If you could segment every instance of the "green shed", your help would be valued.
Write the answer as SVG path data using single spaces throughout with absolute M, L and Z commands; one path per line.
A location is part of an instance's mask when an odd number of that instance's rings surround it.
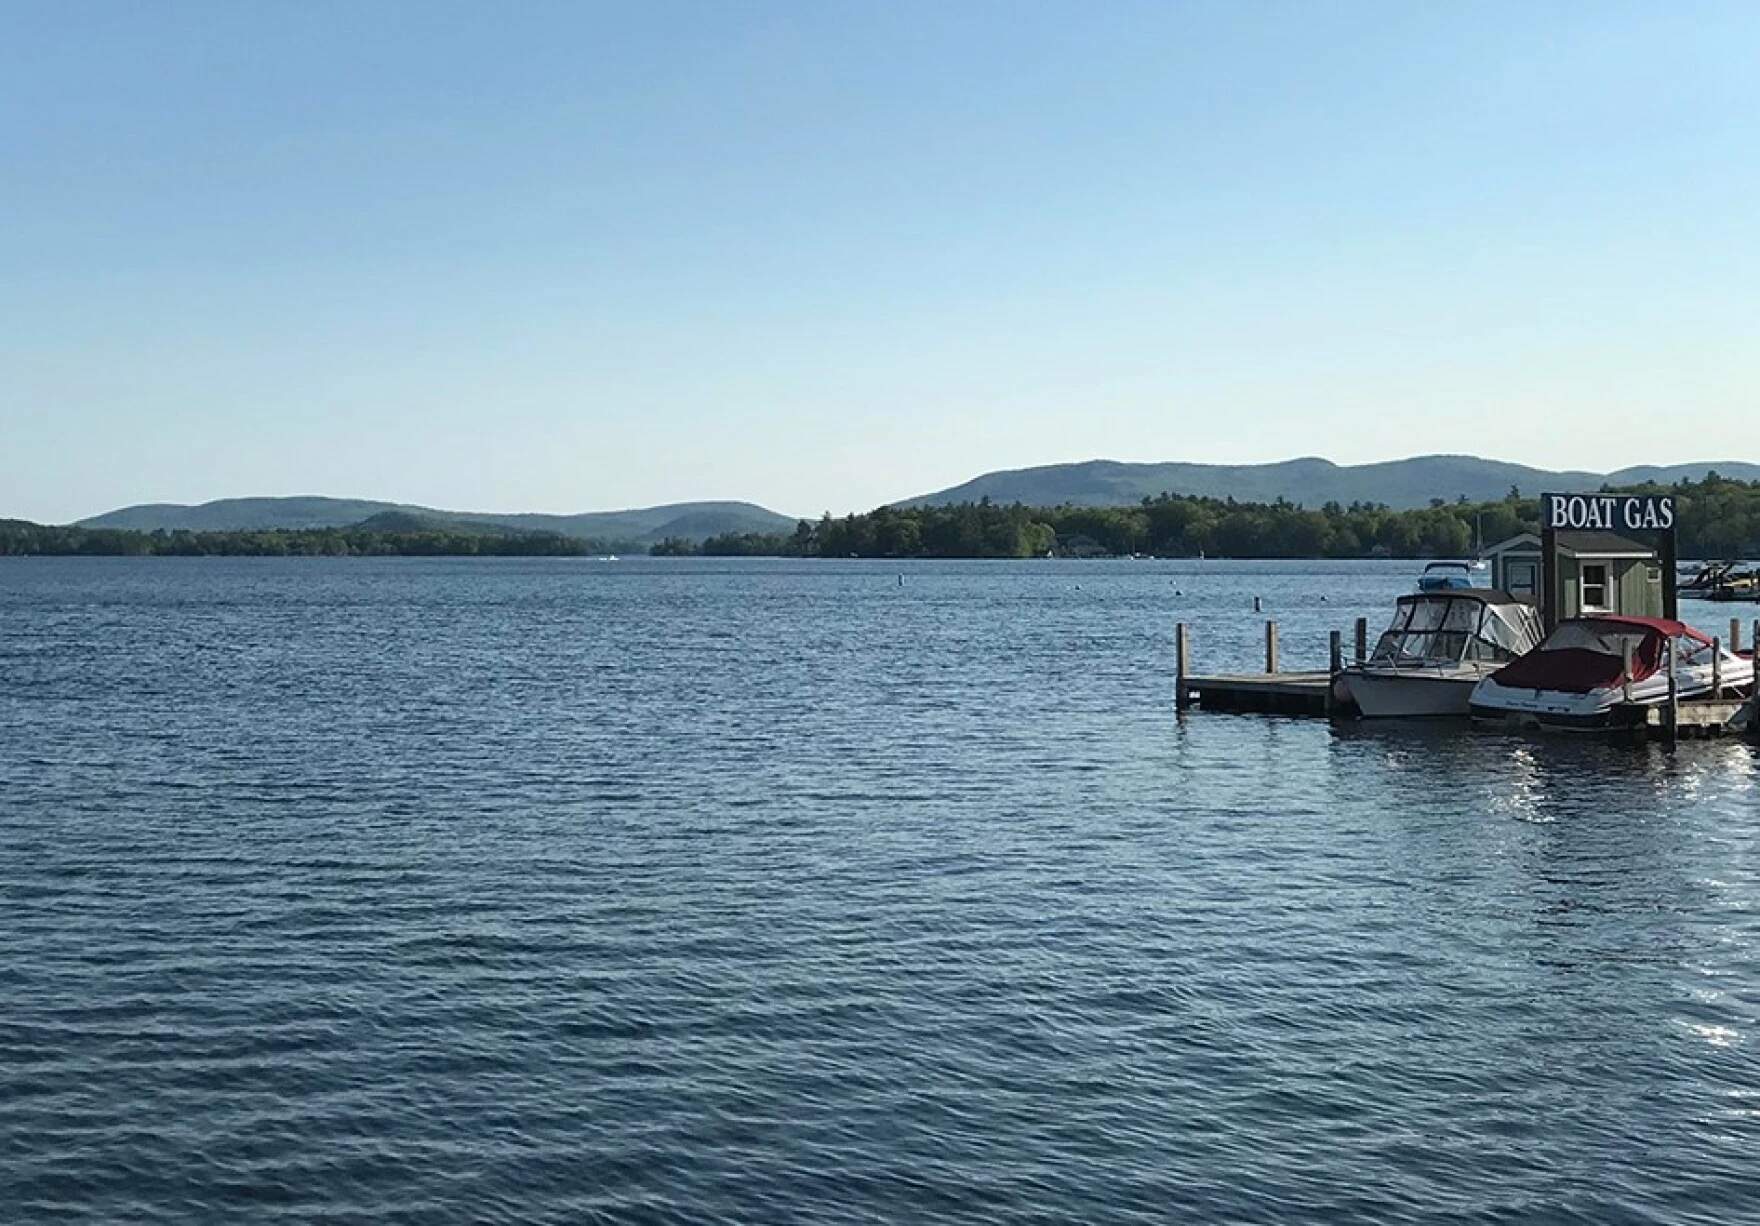
M 1556 533 L 1557 573 L 1554 592 L 1543 593 L 1543 544 L 1540 536 L 1526 532 L 1485 550 L 1491 567 L 1490 586 L 1537 601 L 1549 623 L 1594 612 L 1657 617 L 1664 616 L 1663 570 L 1658 549 L 1612 532 L 1592 530 L 1561 530 Z

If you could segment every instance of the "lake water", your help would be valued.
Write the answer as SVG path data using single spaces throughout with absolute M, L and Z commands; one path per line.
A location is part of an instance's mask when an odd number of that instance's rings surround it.
M 0 563 L 0 1218 L 7 1221 L 1728 1223 L 1760 1216 L 1760 755 L 1737 741 L 1639 749 L 1448 730 L 1415 732 L 1172 710 L 1172 628 L 1191 621 L 1199 667 L 1254 667 L 1264 632 L 1252 596 L 1282 623 L 1286 661 L 1324 663 L 1326 632 L 1367 613 L 1379 629 L 1414 564 L 1056 563 L 77 559 Z

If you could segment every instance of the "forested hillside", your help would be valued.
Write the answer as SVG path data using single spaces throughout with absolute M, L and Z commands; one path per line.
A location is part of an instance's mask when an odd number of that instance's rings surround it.
M 1353 502 L 1411 510 L 1424 509 L 1434 497 L 1482 502 L 1497 499 L 1513 485 L 1529 491 L 1577 492 L 1649 482 L 1700 481 L 1713 471 L 1744 480 L 1760 480 L 1760 466 L 1736 461 L 1625 469 L 1610 473 L 1547 470 L 1467 455 L 1429 455 L 1357 465 L 1341 465 L 1317 456 L 1263 464 L 1137 463 L 1097 460 L 987 473 L 946 490 L 893 503 L 899 507 L 977 503 L 988 497 L 993 503 L 1038 506 L 1132 506 L 1165 493 L 1265 503 L 1288 501 L 1315 508 L 1332 501 L 1347 506 Z
M 727 532 L 698 541 L 680 536 L 663 538 L 649 549 L 655 555 L 974 558 L 1150 554 L 1250 558 L 1457 557 L 1539 525 L 1539 500 L 1512 489 L 1504 498 L 1489 502 L 1437 501 L 1424 508 L 1399 510 L 1376 504 L 1330 502 L 1314 508 L 1283 500 L 1261 503 L 1165 494 L 1128 507 L 1001 505 L 990 501 L 910 508 L 882 507 L 864 514 L 797 522 L 792 533 Z M 220 532 L 145 532 L 0 521 L 0 555 L 63 554 L 166 555 L 576 555 L 627 551 L 629 543 L 442 521 L 395 511 L 346 528 Z M 1683 558 L 1760 556 L 1760 484 L 1711 476 L 1703 481 L 1624 487 L 1632 492 L 1676 494 L 1679 519 L 1678 551 Z
M 1435 500 L 1424 508 L 1400 510 L 1377 504 L 1329 502 L 1314 508 L 1287 501 L 1255 503 L 1223 498 L 1163 495 L 1126 507 L 1004 505 L 986 500 L 948 506 L 892 507 L 800 525 L 792 536 L 710 538 L 698 549 L 681 540 L 657 548 L 657 552 L 791 555 L 837 557 L 1033 557 L 1050 553 L 1258 558 L 1459 557 L 1523 531 L 1538 529 L 1539 500 L 1512 489 L 1502 499 L 1480 502 Z M 1634 492 L 1673 492 L 1679 501 L 1678 549 L 1682 557 L 1751 556 L 1760 552 L 1760 483 L 1727 480 L 1712 474 L 1705 481 L 1625 487 Z

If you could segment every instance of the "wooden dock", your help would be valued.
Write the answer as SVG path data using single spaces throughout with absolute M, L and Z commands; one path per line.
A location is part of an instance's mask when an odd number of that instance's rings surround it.
M 1332 681 L 1328 673 L 1319 671 L 1264 674 L 1229 674 L 1183 677 L 1181 707 L 1195 705 L 1206 709 L 1323 716 L 1333 713 L 1327 704 Z
M 1190 633 L 1183 622 L 1176 629 L 1177 676 L 1175 705 L 1182 710 L 1194 705 L 1205 709 L 1299 715 L 1342 717 L 1355 714 L 1354 704 L 1343 709 L 1333 702 L 1333 679 L 1342 667 L 1342 636 L 1336 631 L 1330 636 L 1331 671 L 1280 672 L 1280 640 L 1277 622 L 1268 620 L 1265 631 L 1265 672 L 1195 675 L 1190 668 Z M 1357 619 L 1356 648 L 1359 660 L 1366 652 L 1367 619 Z
M 1707 739 L 1744 734 L 1732 725 L 1735 716 L 1754 701 L 1750 698 L 1727 698 L 1681 700 L 1673 711 L 1666 705 L 1641 706 L 1635 709 L 1631 716 L 1631 729 L 1647 736 L 1683 739 Z

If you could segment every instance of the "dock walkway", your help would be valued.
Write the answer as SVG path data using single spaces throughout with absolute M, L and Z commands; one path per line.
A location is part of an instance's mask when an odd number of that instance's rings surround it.
M 1332 678 L 1325 671 L 1257 674 L 1230 674 L 1183 677 L 1180 707 L 1195 705 L 1208 709 L 1323 716 L 1333 713 L 1327 704 Z

